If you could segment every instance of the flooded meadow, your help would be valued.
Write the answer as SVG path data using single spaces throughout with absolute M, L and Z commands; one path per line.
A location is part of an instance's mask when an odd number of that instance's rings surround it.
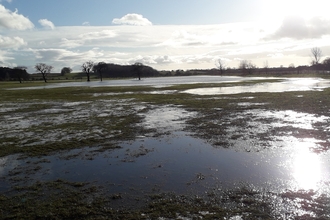
M 0 217 L 5 218 L 69 218 L 184 219 L 324 219 L 330 218 L 330 109 L 330 81 L 319 78 L 271 78 L 200 76 L 182 77 L 148 78 L 141 80 L 112 80 L 101 82 L 79 83 L 57 83 L 40 86 L 14 84 L 1 89 L 0 108 L 0 208 Z

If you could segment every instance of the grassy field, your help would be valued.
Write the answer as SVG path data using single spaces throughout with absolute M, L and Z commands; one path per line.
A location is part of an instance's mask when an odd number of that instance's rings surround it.
M 120 142 L 151 134 L 155 137 L 161 137 L 163 133 L 141 126 L 142 115 L 148 112 L 152 106 L 176 106 L 191 112 L 196 112 L 196 116 L 189 119 L 184 130 L 211 142 L 216 147 L 232 148 L 238 151 L 242 150 L 231 144 L 233 140 L 246 138 L 246 132 L 228 133 L 229 128 L 236 127 L 244 129 L 249 126 L 244 118 L 238 117 L 248 111 L 289 111 L 330 117 L 330 88 L 320 91 L 308 91 L 273 93 L 246 93 L 227 95 L 202 96 L 185 93 L 182 91 L 195 88 L 226 87 L 242 85 L 254 85 L 256 81 L 247 81 L 237 83 L 176 85 L 162 88 L 142 87 L 71 87 L 48 89 L 14 89 L 33 86 L 43 86 L 44 82 L 26 82 L 21 84 L 14 82 L 0 82 L 0 110 L 1 128 L 0 159 L 19 154 L 19 159 L 37 158 L 86 147 L 91 147 L 100 152 L 117 149 Z M 330 219 L 330 196 L 312 191 L 292 191 L 281 193 L 260 191 L 243 184 L 235 189 L 219 191 L 210 190 L 205 197 L 157 193 L 146 195 L 148 199 L 139 207 L 130 207 L 123 204 L 119 207 L 115 205 L 121 198 L 120 194 L 102 195 L 102 189 L 89 182 L 70 182 L 64 180 L 42 181 L 13 188 L 8 192 L 0 193 L 0 218 L 6 219 L 156 219 L 160 216 L 164 219 L 177 219 L 185 217 L 191 219 L 228 219 L 232 218 L 253 219 Z M 322 140 L 330 140 L 330 136 L 325 124 L 319 123 L 319 130 L 299 129 L 299 134 L 294 127 L 286 126 L 285 131 L 298 138 L 316 138 Z M 250 139 L 258 138 L 264 144 L 252 149 L 258 151 L 268 148 L 269 135 L 285 135 L 275 129 L 261 133 L 249 134 Z M 314 151 L 325 152 L 329 150 L 329 143 L 325 141 Z M 292 207 L 292 212 L 281 213 L 281 207 Z M 240 103 L 246 103 L 248 99 L 249 105 L 240 108 Z M 270 119 L 265 119 L 261 122 L 265 124 L 271 123 Z M 278 80 L 270 79 L 257 82 L 273 82 Z M 37 172 L 38 166 L 34 168 L 31 172 Z M 168 93 L 163 91 L 173 91 Z

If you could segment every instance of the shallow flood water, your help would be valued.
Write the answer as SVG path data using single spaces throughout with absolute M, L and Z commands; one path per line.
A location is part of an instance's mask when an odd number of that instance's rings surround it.
M 218 95 L 248 93 L 266 92 L 273 93 L 277 92 L 300 91 L 321 91 L 322 89 L 330 87 L 330 81 L 328 80 L 308 78 L 306 79 L 296 78 L 291 79 L 286 79 L 281 82 L 264 83 L 260 83 L 252 85 L 246 86 L 240 86 L 222 87 L 206 88 L 190 89 L 185 91 L 186 93 L 202 95 Z
M 151 86 L 157 88 L 167 87 L 172 85 L 185 84 L 208 83 L 228 83 L 250 81 L 254 81 L 255 84 L 247 86 L 216 87 L 212 88 L 189 89 L 185 91 L 186 93 L 204 95 L 234 94 L 245 93 L 268 92 L 272 93 L 273 92 L 300 91 L 321 91 L 322 89 L 330 87 L 330 81 L 319 78 L 283 78 L 261 77 L 247 77 L 225 76 L 222 77 L 218 76 L 186 76 L 182 77 L 162 77 L 144 78 L 141 80 L 134 79 L 128 80 L 108 80 L 100 82 L 96 81 L 88 82 L 73 82 L 48 84 L 44 86 L 29 87 L 19 88 L 22 89 L 38 89 L 51 88 L 74 87 L 86 86 L 91 87 L 121 86 Z M 266 80 L 268 79 L 277 79 L 281 80 L 280 82 L 264 83 L 256 83 L 260 80 Z M 171 91 L 165 91 L 169 93 Z
M 165 87 L 173 85 L 182 84 L 210 83 L 235 82 L 243 81 L 248 80 L 259 80 L 265 78 L 259 77 L 252 77 L 248 78 L 232 76 L 226 76 L 222 77 L 216 76 L 179 76 L 177 77 L 159 77 L 143 78 L 140 80 L 136 79 L 112 80 L 99 81 L 83 82 L 76 82 L 58 83 L 48 84 L 44 86 L 31 87 L 21 88 L 24 89 L 35 89 L 50 88 L 73 87 L 86 86 L 93 87 L 116 86 L 152 86 L 158 88 Z
M 95 152 L 95 148 L 85 148 L 81 150 L 73 150 L 67 153 L 39 158 L 31 158 L 18 160 L 14 155 L 1 159 L 1 166 L 0 171 L 2 190 L 13 186 L 9 184 L 12 178 L 20 177 L 24 182 L 17 182 L 18 186 L 27 183 L 31 184 L 36 181 L 63 179 L 76 182 L 93 182 L 106 187 L 108 193 L 119 193 L 136 196 L 142 193 L 163 192 L 190 193 L 203 194 L 206 190 L 217 188 L 221 189 L 235 187 L 240 183 L 248 183 L 258 188 L 264 188 L 278 192 L 301 189 L 306 190 L 313 190 L 330 194 L 327 184 L 330 180 L 330 166 L 329 153 L 317 154 L 310 151 L 308 141 L 305 145 L 290 146 L 265 150 L 258 152 L 237 152 L 230 149 L 214 148 L 203 140 L 189 136 L 185 133 L 180 132 L 161 138 L 142 138 L 134 142 L 129 142 L 120 144 L 121 149 L 117 149 L 110 152 L 99 153 Z M 34 168 L 38 167 L 37 171 L 31 172 Z M 24 169 L 27 165 L 30 169 Z M 10 176 L 14 173 L 19 175 Z
M 94 138 L 101 137 L 111 139 L 117 131 L 112 133 L 112 127 L 106 128 L 105 125 L 110 124 L 115 120 L 122 119 L 134 114 L 142 118 L 138 125 L 148 130 L 131 141 L 119 141 L 116 148 L 101 151 L 102 145 L 58 152 L 46 156 L 32 157 L 20 157 L 20 155 L 12 155 L 0 158 L 0 192 L 10 191 L 13 187 L 30 185 L 38 181 L 52 181 L 60 179 L 75 182 L 87 182 L 100 186 L 105 194 L 121 194 L 123 201 L 153 193 L 171 192 L 190 195 L 202 195 L 211 190 L 231 189 L 247 183 L 260 191 L 279 192 L 306 190 L 330 195 L 330 153 L 328 149 L 330 141 L 330 118 L 327 111 L 308 113 L 302 111 L 271 109 L 267 108 L 268 103 L 260 102 L 251 96 L 233 97 L 219 96 L 209 99 L 229 99 L 229 106 L 233 106 L 234 112 L 224 110 L 223 106 L 210 110 L 211 116 L 201 122 L 221 129 L 222 133 L 210 138 L 203 138 L 187 127 L 190 119 L 200 117 L 204 119 L 204 112 L 185 108 L 181 105 L 170 104 L 159 106 L 152 103 L 134 101 L 134 98 L 116 99 L 116 93 L 98 93 L 93 95 L 96 100 L 65 102 L 42 102 L 46 107 L 40 110 L 15 114 L 15 111 L 37 104 L 37 99 L 33 102 L 20 104 L 10 103 L 0 104 L 0 113 L 9 113 L 1 115 L 0 126 L 2 132 L 8 139 L 7 145 L 17 136 L 20 140 L 19 144 L 29 147 L 35 144 L 47 144 L 43 139 L 60 142 L 74 137 L 83 138 L 87 136 Z M 268 92 L 303 91 L 321 92 L 330 85 L 329 81 L 320 79 L 283 79 L 283 81 L 270 83 L 255 82 L 248 86 L 236 86 L 217 88 L 206 88 L 181 91 L 189 94 L 210 95 Z M 60 125 L 67 122 L 92 123 L 91 118 L 96 120 L 92 130 L 70 132 L 72 127 L 55 129 L 41 136 L 31 130 L 36 127 L 39 133 L 44 128 Z M 159 87 L 175 84 L 176 77 L 158 84 L 152 79 L 145 79 L 141 84 Z M 217 80 L 226 82 L 252 79 L 217 77 L 206 77 L 205 82 Z M 174 95 L 177 91 L 165 90 L 154 92 L 144 92 L 151 95 Z M 94 86 L 110 84 L 116 81 L 104 82 L 92 82 L 91 84 L 79 83 L 75 86 Z M 188 77 L 188 83 L 196 83 L 199 77 Z M 117 80 L 118 85 L 128 85 L 123 81 Z M 202 100 L 210 97 L 198 96 Z M 294 95 L 298 99 L 305 97 Z M 133 84 L 140 83 L 136 79 Z M 45 87 L 52 88 L 53 84 Z
M 231 135 L 241 134 L 242 138 L 235 138 L 227 137 L 232 147 L 228 149 L 220 147 L 216 148 L 206 141 L 195 137 L 191 134 L 182 131 L 188 118 L 194 117 L 195 113 L 172 106 L 165 106 L 161 107 L 153 106 L 144 116 L 144 120 L 140 123 L 147 128 L 155 129 L 155 133 L 164 134 L 160 137 L 143 136 L 134 141 L 119 143 L 120 149 L 103 152 L 97 152 L 98 147 L 89 147 L 70 151 L 40 158 L 17 159 L 17 155 L 1 158 L 0 167 L 0 181 L 2 186 L 1 190 L 8 190 L 13 176 L 24 180 L 23 185 L 27 182 L 31 183 L 38 180 L 50 180 L 63 179 L 79 182 L 96 182 L 102 185 L 109 186 L 110 193 L 120 192 L 124 193 L 131 192 L 173 191 L 178 193 L 201 192 L 209 188 L 230 188 L 241 182 L 248 183 L 260 188 L 269 187 L 276 191 L 305 189 L 303 190 L 327 191 L 329 187 L 325 187 L 330 180 L 330 167 L 329 152 L 317 153 L 313 151 L 324 140 L 310 139 L 303 139 L 287 136 L 272 136 L 270 143 L 265 143 L 257 138 L 262 133 L 270 133 L 270 129 L 288 126 L 304 129 L 313 129 L 313 124 L 318 123 L 327 125 L 328 117 L 314 115 L 289 111 L 274 111 L 248 110 L 241 114 L 236 114 L 230 118 L 231 122 L 245 117 L 249 128 L 230 126 L 228 132 Z M 268 120 L 275 121 L 275 123 L 265 124 L 259 120 Z M 66 103 L 70 107 L 87 103 Z M 270 144 L 271 147 L 263 149 L 262 144 Z M 18 181 L 18 185 L 23 183 Z

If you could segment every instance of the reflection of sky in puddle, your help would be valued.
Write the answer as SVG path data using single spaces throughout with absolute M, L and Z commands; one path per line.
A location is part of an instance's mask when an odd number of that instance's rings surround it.
M 44 163 L 36 163 L 43 168 L 35 173 L 28 172 L 33 168 L 29 167 L 22 177 L 28 181 L 65 179 L 71 181 L 81 181 L 96 182 L 107 187 L 108 192 L 126 192 L 134 189 L 138 192 L 147 192 L 158 188 L 163 191 L 172 191 L 183 193 L 193 190 L 201 191 L 211 187 L 230 187 L 239 182 L 247 182 L 262 187 L 269 185 L 276 190 L 281 191 L 288 189 L 304 189 L 325 190 L 320 183 L 330 181 L 330 162 L 327 158 L 329 154 L 318 155 L 310 152 L 301 142 L 295 147 L 286 147 L 267 150 L 260 152 L 238 152 L 228 149 L 216 149 L 202 140 L 187 136 L 182 133 L 176 133 L 172 136 L 167 136 L 162 139 L 152 138 L 142 138 L 134 142 L 130 142 L 119 144 L 123 148 L 103 153 L 95 153 L 93 148 L 86 148 L 82 150 L 75 150 L 61 155 L 44 157 L 50 162 Z M 4 163 L 0 177 L 0 184 L 9 183 L 2 179 L 8 175 L 8 170 L 34 164 L 33 162 L 27 163 L 28 159 L 24 159 L 14 164 L 7 160 L 8 167 Z M 61 159 L 71 155 L 78 155 L 69 160 Z M 198 173 L 204 176 L 203 181 L 197 178 Z M 142 149 L 146 154 L 138 154 Z M 41 160 L 35 157 L 36 161 Z
M 15 88 L 13 89 L 37 89 L 50 88 L 73 87 L 85 86 L 92 87 L 118 86 L 151 86 L 155 88 L 162 88 L 173 85 L 182 84 L 210 83 L 236 82 L 247 80 L 255 80 L 266 79 L 261 77 L 253 77 L 245 78 L 247 77 L 225 76 L 222 77 L 218 76 L 178 76 L 174 77 L 159 77 L 143 78 L 140 80 L 135 79 L 113 80 L 105 80 L 101 82 L 100 81 L 84 82 L 77 82 L 57 83 L 49 84 L 42 86 L 31 87 Z
M 320 190 L 324 183 L 330 180 L 330 168 L 329 153 L 317 154 L 313 153 L 309 150 L 315 148 L 320 141 L 312 138 L 299 139 L 289 135 L 273 138 L 272 143 L 275 147 L 258 151 L 251 150 L 252 147 L 258 146 L 262 143 L 254 138 L 249 139 L 235 140 L 236 145 L 242 144 L 243 148 L 249 149 L 249 152 L 221 148 L 217 149 L 202 140 L 175 131 L 182 130 L 185 120 L 195 114 L 171 105 L 165 106 L 149 106 L 150 110 L 140 115 L 144 117 L 142 126 L 155 129 L 159 132 L 169 132 L 173 134 L 159 138 L 140 137 L 137 141 L 118 144 L 123 148 L 103 153 L 95 153 L 93 148 L 78 149 L 59 155 L 44 157 L 50 162 L 44 163 L 36 163 L 43 168 L 34 173 L 30 172 L 33 162 L 25 163 L 29 160 L 39 161 L 39 158 L 31 159 L 17 160 L 13 157 L 2 158 L 0 169 L 0 180 L 1 190 L 10 185 L 10 176 L 8 172 L 22 169 L 20 173 L 28 181 L 65 179 L 71 181 L 80 181 L 97 182 L 108 187 L 110 192 L 126 192 L 132 189 L 143 192 L 156 188 L 166 191 L 186 192 L 190 189 L 201 190 L 211 187 L 230 187 L 239 182 L 247 182 L 262 187 L 269 185 L 280 191 L 287 189 L 309 189 Z M 234 121 L 237 116 L 252 120 L 247 122 L 250 128 L 254 127 L 260 131 L 267 132 L 270 127 L 280 127 L 290 125 L 297 128 L 312 129 L 315 122 L 325 123 L 328 118 L 323 116 L 319 116 L 291 111 L 280 111 L 248 110 L 230 119 Z M 250 132 L 245 128 L 236 128 L 232 126 L 229 133 L 242 132 Z M 276 121 L 276 123 L 262 126 L 264 120 Z M 79 106 L 86 103 L 76 102 L 65 106 Z M 79 155 L 69 159 L 62 159 L 71 155 Z M 135 107 L 145 109 L 144 105 Z M 200 173 L 204 179 L 197 178 Z M 238 145 L 232 149 L 241 149 Z M 249 103 L 241 103 L 242 107 Z
M 312 78 L 304 79 L 300 79 L 296 78 L 294 79 L 287 79 L 283 82 L 263 83 L 257 83 L 252 85 L 246 86 L 240 86 L 220 87 L 206 88 L 190 89 L 185 91 L 185 93 L 195 94 L 200 95 L 208 95 L 229 94 L 250 93 L 265 92 L 276 93 L 276 92 L 299 91 L 321 90 L 330 86 L 330 82 L 328 80 L 318 79 L 310 79 Z

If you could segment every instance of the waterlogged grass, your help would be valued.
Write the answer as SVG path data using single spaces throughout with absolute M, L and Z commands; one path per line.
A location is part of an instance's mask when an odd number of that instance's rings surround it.
M 2 90 L 3 94 L 0 99 L 2 108 L 9 108 L 9 111 L 1 111 L 0 116 L 8 123 L 3 125 L 3 137 L 0 149 L 0 156 L 18 153 L 23 153 L 29 155 L 42 155 L 63 150 L 83 147 L 88 146 L 94 146 L 114 144 L 118 140 L 127 140 L 132 139 L 137 135 L 145 132 L 143 127 L 137 126 L 141 119 L 134 107 L 123 103 L 122 99 L 115 98 L 111 99 L 113 103 L 109 104 L 102 102 L 101 98 L 96 98 L 94 94 L 98 92 L 97 89 L 83 88 L 63 88 L 59 89 L 15 90 Z
M 42 85 L 44 83 L 0 83 L 0 108 L 1 130 L 0 157 L 16 154 L 26 157 L 42 156 L 78 148 L 93 147 L 100 152 L 119 148 L 117 143 L 121 141 L 132 140 L 139 136 L 155 135 L 153 130 L 142 127 L 143 116 L 153 106 L 177 106 L 196 113 L 194 117 L 189 119 L 184 129 L 209 141 L 217 147 L 232 147 L 237 150 L 232 142 L 238 140 L 258 139 L 263 145 L 257 146 L 256 151 L 262 150 L 274 136 L 290 134 L 299 138 L 314 138 L 324 141 L 321 151 L 327 151 L 329 147 L 328 120 L 312 124 L 314 129 L 298 128 L 288 122 L 280 129 L 257 131 L 250 125 L 257 122 L 261 125 L 267 125 L 275 122 L 282 123 L 284 119 L 265 118 L 260 120 L 254 113 L 290 111 L 318 116 L 330 117 L 330 90 L 274 93 L 246 93 L 227 95 L 202 96 L 183 93 L 186 89 L 247 85 L 252 85 L 254 81 L 236 83 L 176 85 L 162 88 L 142 87 L 74 87 L 46 89 L 11 90 L 20 87 Z M 126 199 L 126 195 L 104 193 L 104 188 L 87 182 L 70 182 L 63 180 L 41 181 L 29 186 L 18 186 L 5 194 L 0 194 L 0 217 L 5 219 L 156 219 L 160 217 L 171 219 L 189 218 L 194 219 L 228 219 L 232 218 L 253 219 L 327 219 L 330 215 L 330 196 L 312 191 L 299 191 L 273 192 L 241 186 L 233 190 L 213 189 L 201 196 L 193 195 L 159 194 L 145 195 L 145 198 L 139 198 L 134 202 L 144 205 L 129 206 L 121 202 Z M 169 94 L 162 94 L 161 91 L 174 90 Z
M 192 219 L 229 219 L 233 218 L 244 219 L 326 219 L 330 216 L 329 196 L 324 194 L 319 194 L 313 191 L 289 191 L 282 193 L 273 193 L 265 191 L 258 191 L 248 186 L 244 186 L 231 190 L 219 190 L 206 192 L 204 196 L 192 195 L 178 195 L 171 193 L 151 194 L 132 202 L 124 209 L 120 207 L 126 195 L 114 194 L 105 196 L 102 188 L 88 183 L 74 182 L 70 182 L 59 179 L 58 180 L 47 182 L 38 182 L 32 185 L 24 187 L 16 187 L 17 192 L 14 196 L 6 195 L 0 195 L 0 217 L 3 219 L 160 219 L 181 219 L 185 218 Z M 300 208 L 297 213 L 297 206 Z
M 7 90 L 15 87 L 22 84 L 10 83 L 2 83 L 0 102 L 2 108 L 14 108 L 9 111 L 1 111 L 0 116 L 6 120 L 9 125 L 12 121 L 9 117 L 21 117 L 13 121 L 19 126 L 20 122 L 25 123 L 25 127 L 21 129 L 10 129 L 4 134 L 0 148 L 0 156 L 18 153 L 22 153 L 32 155 L 47 154 L 53 151 L 106 144 L 120 140 L 134 139 L 135 136 L 143 135 L 149 132 L 138 124 L 143 119 L 138 113 L 147 112 L 148 104 L 157 105 L 176 105 L 184 108 L 189 111 L 198 112 L 197 116 L 189 120 L 189 128 L 200 136 L 226 147 L 224 136 L 227 132 L 225 128 L 229 126 L 244 126 L 246 119 L 231 120 L 235 113 L 239 114 L 250 109 L 258 109 L 274 111 L 287 110 L 329 116 L 330 88 L 323 91 L 309 91 L 274 93 L 247 93 L 228 95 L 222 95 L 202 96 L 183 93 L 185 89 L 197 88 L 220 87 L 238 85 L 249 85 L 256 82 L 247 82 L 216 84 L 212 83 L 206 84 L 177 85 L 163 88 L 154 88 L 146 86 L 140 87 L 71 87 L 48 89 Z M 171 94 L 160 94 L 147 93 L 153 91 L 162 91 L 165 90 L 174 90 Z M 250 105 L 239 108 L 238 104 L 249 101 Z M 71 103 L 78 103 L 77 108 L 75 105 L 64 107 L 63 106 Z M 55 109 L 64 110 L 63 112 L 50 112 Z M 135 109 L 135 105 L 143 106 L 139 110 Z M 253 105 L 253 103 L 265 103 L 265 105 Z M 107 101 L 113 102 L 107 106 Z M 96 135 L 94 130 L 100 130 Z M 320 132 L 319 136 L 326 136 Z M 99 116 L 106 112 L 104 116 Z

